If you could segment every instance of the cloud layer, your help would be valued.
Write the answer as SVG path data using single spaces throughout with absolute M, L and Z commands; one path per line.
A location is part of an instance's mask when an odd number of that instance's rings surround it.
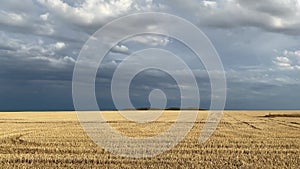
M 203 30 L 215 46 L 223 62 L 226 72 L 228 84 L 228 109 L 279 109 L 300 108 L 297 101 L 300 97 L 295 91 L 299 91 L 300 87 L 299 73 L 300 69 L 300 2 L 296 0 L 267 0 L 263 1 L 255 0 L 250 1 L 246 0 L 205 0 L 201 1 L 195 0 L 186 1 L 178 0 L 78 0 L 24 0 L 20 4 L 19 0 L 1 1 L 0 14 L 0 110 L 53 109 L 73 109 L 71 88 L 72 72 L 78 55 L 86 40 L 97 30 L 112 20 L 132 13 L 153 11 L 170 13 L 183 17 L 196 25 Z M 104 108 L 113 108 L 109 88 L 111 77 L 117 66 L 129 55 L 136 51 L 148 48 L 160 48 L 168 50 L 180 56 L 192 69 L 197 79 L 202 95 L 202 106 L 208 108 L 210 103 L 210 86 L 205 68 L 189 49 L 175 39 L 165 36 L 148 35 L 134 36 L 122 42 L 111 49 L 98 72 L 97 84 L 97 91 L 104 91 L 99 94 L 99 101 Z M 179 103 L 177 95 L 178 89 L 172 80 L 163 73 L 151 72 L 144 72 L 145 78 L 141 75 L 135 79 L 132 88 L 132 100 L 136 106 L 147 106 L 147 91 L 155 87 L 166 89 L 170 100 L 169 105 L 175 106 Z M 133 29 L 143 23 L 126 23 L 121 29 Z M 184 71 L 179 71 L 181 76 L 185 76 Z M 145 18 L 145 22 L 151 21 L 151 18 Z M 154 26 L 150 29 L 160 29 Z M 172 62 L 165 61 L 162 56 L 162 62 Z

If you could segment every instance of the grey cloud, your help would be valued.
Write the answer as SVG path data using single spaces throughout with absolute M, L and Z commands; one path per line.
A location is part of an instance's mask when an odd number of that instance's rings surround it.
M 21 4 L 19 0 L 10 0 L 8 1 L 2 1 L 1 4 L 0 9 L 10 11 L 14 11 L 18 13 L 29 13 L 34 11 L 35 10 L 34 6 L 35 0 L 23 0 Z
M 240 0 L 208 1 L 201 1 L 192 0 L 187 3 L 183 3 L 185 2 L 177 0 L 175 1 L 161 1 L 167 4 L 182 11 L 191 11 L 187 13 L 193 18 L 189 20 L 198 20 L 198 23 L 200 26 L 217 28 L 230 29 L 238 27 L 256 27 L 264 30 L 268 32 L 274 32 L 293 35 L 300 35 L 299 29 L 300 27 L 299 17 L 300 5 L 299 1 L 295 0 L 282 1 L 278 0 L 272 1 L 262 1 L 256 0 L 252 1 Z M 213 5 L 208 5 L 208 2 L 214 2 Z M 175 12 L 176 10 L 172 11 Z
M 262 1 L 258 0 L 250 0 L 252 1 L 246 0 L 238 0 L 237 2 L 245 7 L 247 7 L 252 10 L 269 14 L 273 16 L 284 17 L 294 17 L 294 16 L 297 11 L 297 4 L 296 6 L 294 5 L 298 3 L 297 2 L 297 0 L 280 1 L 281 0 L 266 0 Z
M 1 50 L 10 51 L 15 51 L 16 49 L 10 46 L 4 45 L 0 45 L 0 52 Z

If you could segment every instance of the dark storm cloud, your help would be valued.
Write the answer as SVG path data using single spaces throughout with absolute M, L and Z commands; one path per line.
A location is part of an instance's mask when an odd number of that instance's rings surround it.
M 3 45 L 4 46 L 0 45 L 0 50 L 3 51 L 15 51 L 16 49 L 12 47 Z
M 180 102 L 181 100 L 179 86 L 182 85 L 189 85 L 187 84 L 177 84 L 175 80 L 172 77 L 172 76 L 160 70 L 152 69 L 148 69 L 141 72 L 134 77 L 123 77 L 127 79 L 132 78 L 130 85 L 130 97 L 134 106 L 138 108 L 139 107 L 150 107 L 148 98 L 151 91 L 155 89 L 160 89 L 165 93 L 168 100 L 167 107 L 176 107 L 180 106 Z M 98 71 L 96 82 L 96 93 L 98 97 L 98 103 L 101 108 L 106 108 L 106 104 L 113 105 L 112 97 L 110 92 L 111 90 L 111 78 L 114 72 L 117 68 L 118 64 L 107 63 L 109 64 L 102 65 Z M 199 87 L 200 92 L 201 102 L 200 107 L 205 108 L 209 108 L 210 104 L 210 85 L 207 73 L 204 71 L 200 73 L 196 69 L 194 73 Z M 182 77 L 189 75 L 183 71 L 184 72 L 180 72 Z M 131 67 L 127 67 L 127 69 L 131 69 Z

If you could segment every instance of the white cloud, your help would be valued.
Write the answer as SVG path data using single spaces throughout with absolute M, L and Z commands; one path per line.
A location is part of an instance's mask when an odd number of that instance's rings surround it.
M 60 50 L 66 47 L 66 44 L 63 42 L 56 42 L 58 43 L 54 44 L 54 46 L 56 50 Z
M 67 56 L 55 58 L 55 57 L 39 56 L 35 56 L 37 57 L 28 58 L 32 60 L 43 61 L 50 63 L 48 64 L 54 67 L 61 67 L 65 65 L 66 64 L 74 64 L 75 62 L 75 60 L 71 57 Z
M 280 56 L 282 57 L 276 57 L 276 60 L 283 63 L 290 63 L 290 61 L 288 57 L 284 57 Z
M 286 70 L 300 70 L 300 50 L 292 51 L 284 50 L 282 54 L 284 56 L 279 56 L 274 59 L 273 62 L 279 69 Z
M 11 12 L 8 12 L 0 10 L 0 23 L 1 23 L 9 25 L 21 25 L 25 23 L 25 16 L 23 15 Z
M 25 12 L 15 12 L 19 10 L 11 10 L 5 11 L 7 10 L 1 10 L 1 6 L 0 9 L 0 24 L 4 26 L 3 28 L 5 31 L 12 32 L 22 33 L 27 34 L 48 35 L 52 35 L 55 31 L 52 24 L 48 22 L 42 22 L 41 20 L 47 21 L 45 20 L 48 19 L 48 13 L 41 15 L 36 15 L 33 11 L 29 11 L 33 13 Z
M 124 45 L 117 45 L 111 49 L 111 52 L 117 53 L 128 54 L 130 53 L 128 47 Z
M 155 35 L 140 35 L 142 36 L 138 36 L 131 38 L 132 39 L 128 40 L 129 43 L 129 41 L 133 41 L 139 43 L 140 43 L 151 46 L 166 46 L 169 42 L 170 44 L 170 39 L 167 37 Z
M 37 41 L 33 41 L 29 42 L 24 40 L 15 39 L 7 36 L 4 34 L 0 34 L 0 53 L 2 51 L 1 50 L 5 50 L 7 55 L 13 57 L 12 59 L 19 60 L 17 59 L 24 60 L 36 60 L 42 61 L 48 63 L 52 66 L 63 66 L 66 64 L 73 64 L 75 61 L 72 57 L 68 56 L 66 56 L 59 51 L 67 46 L 64 42 L 59 42 L 52 44 L 45 44 L 44 40 L 38 39 Z
M 77 3 L 72 6 L 65 2 L 61 0 L 37 0 L 46 7 L 57 16 L 66 20 L 72 22 L 76 24 L 85 25 L 97 24 L 102 23 L 109 18 L 115 17 L 129 12 L 133 10 L 137 11 L 142 10 L 146 10 L 147 8 L 151 8 L 152 0 L 147 0 L 140 4 L 136 1 L 132 0 L 86 0 L 81 3 Z
M 217 2 L 213 1 L 209 1 L 206 0 L 202 1 L 202 2 L 205 7 L 209 7 L 214 8 L 217 6 Z
M 47 21 L 49 16 L 49 13 L 45 13 L 45 14 L 40 15 L 40 17 L 43 21 Z
M 63 60 L 66 62 L 75 63 L 75 61 L 72 57 L 68 56 L 64 56 L 66 57 L 63 57 Z
M 256 87 L 265 86 L 279 86 L 300 84 L 300 79 L 292 77 L 294 76 L 292 75 L 283 73 L 277 69 L 267 69 L 264 67 L 258 67 L 254 68 L 254 67 L 249 70 L 245 69 L 241 70 L 236 70 L 230 69 L 232 70 L 227 70 L 226 73 L 227 81 L 230 83 L 237 83 L 242 84 L 245 86 L 249 85 L 252 86 Z

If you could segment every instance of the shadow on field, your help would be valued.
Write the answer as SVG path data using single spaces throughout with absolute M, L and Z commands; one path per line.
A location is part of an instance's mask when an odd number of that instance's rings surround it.
M 300 114 L 269 114 L 261 117 L 265 117 L 272 118 L 279 117 L 289 117 L 296 118 L 300 118 Z

